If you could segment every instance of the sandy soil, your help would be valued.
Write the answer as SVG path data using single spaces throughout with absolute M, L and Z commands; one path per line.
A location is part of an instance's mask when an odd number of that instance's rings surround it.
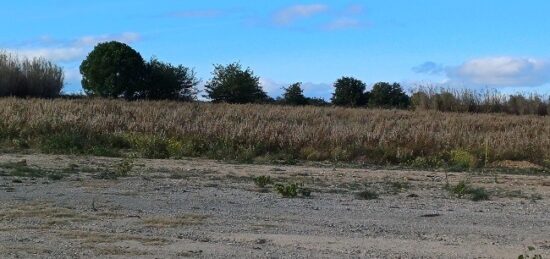
M 115 178 L 108 172 L 123 172 L 125 166 L 120 159 L 41 155 L 21 155 L 5 154 L 0 156 L 0 258 L 32 257 L 51 258 L 107 257 L 138 258 L 169 258 L 188 257 L 211 258 L 403 258 L 517 258 L 520 254 L 550 256 L 550 178 L 546 175 L 493 175 L 412 171 L 398 171 L 302 166 L 241 165 L 205 160 L 135 160 L 130 162 L 132 169 L 129 176 Z M 284 198 L 270 185 L 264 188 L 257 187 L 253 179 L 258 176 L 269 176 L 277 183 L 300 183 L 312 193 L 310 197 Z M 473 186 L 486 188 L 490 194 L 490 200 L 477 202 L 456 197 L 444 188 L 447 181 L 454 185 L 465 179 Z M 372 200 L 358 199 L 357 193 L 368 189 L 379 194 L 379 198 Z

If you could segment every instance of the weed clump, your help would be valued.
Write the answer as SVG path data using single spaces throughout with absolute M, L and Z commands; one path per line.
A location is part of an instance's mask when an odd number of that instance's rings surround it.
M 459 150 L 451 150 L 450 155 L 451 169 L 460 170 L 464 170 L 471 169 L 477 167 L 477 165 L 478 161 L 476 157 L 469 152 L 465 150 L 457 149 Z
M 461 181 L 455 186 L 449 186 L 448 189 L 450 193 L 454 195 L 458 198 L 463 198 L 468 197 L 470 200 L 475 201 L 480 201 L 489 200 L 490 196 L 488 191 L 485 189 L 481 187 L 473 187 L 469 185 L 466 181 Z
M 125 158 L 117 163 L 114 167 L 113 169 L 107 169 L 101 173 L 95 176 L 99 179 L 111 180 L 115 180 L 119 178 L 120 177 L 128 177 L 130 173 L 134 166 L 134 160 L 131 158 Z
M 254 178 L 254 181 L 258 187 L 263 188 L 271 184 L 273 184 L 273 182 L 270 176 L 259 176 Z
M 284 183 L 279 183 L 275 185 L 275 190 L 282 196 L 286 198 L 295 198 L 299 196 L 299 195 L 304 198 L 307 198 L 311 196 L 312 191 L 308 188 L 304 188 L 304 186 L 301 182 L 300 184 L 296 183 L 282 184 Z
M 298 196 L 298 188 L 299 188 L 298 184 L 294 183 L 290 183 L 292 184 L 279 184 L 275 185 L 275 190 L 284 197 L 287 198 L 294 198 Z

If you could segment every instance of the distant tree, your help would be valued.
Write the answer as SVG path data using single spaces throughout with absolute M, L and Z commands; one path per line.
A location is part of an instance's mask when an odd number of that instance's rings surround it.
M 293 105 L 304 105 L 308 104 L 308 100 L 303 94 L 303 90 L 301 87 L 301 83 L 295 83 L 285 88 L 284 89 L 283 99 L 283 103 Z
M 191 101 L 196 99 L 196 87 L 200 81 L 196 77 L 195 71 L 181 65 L 177 66 L 162 62 L 155 58 L 152 58 L 146 65 L 146 74 L 145 83 L 142 91 L 140 92 L 139 97 L 154 100 L 159 100 L 166 99 Z
M 391 108 L 408 108 L 410 104 L 410 98 L 403 90 L 399 83 L 395 83 L 391 84 L 384 82 L 379 82 L 374 85 L 370 93 L 368 104 L 372 107 Z
M 336 91 L 333 93 L 332 102 L 334 105 L 343 106 L 348 106 L 355 107 L 362 106 L 367 104 L 368 94 L 365 93 L 366 85 L 361 81 L 357 79 L 350 77 L 343 77 L 338 79 L 334 85 Z
M 205 84 L 207 94 L 204 96 L 215 102 L 240 103 L 252 103 L 265 102 L 269 100 L 267 95 L 262 88 L 259 81 L 259 77 L 255 76 L 253 72 L 249 67 L 244 71 L 239 63 L 234 63 L 226 66 L 220 65 L 215 65 L 214 71 L 212 72 L 213 78 Z
M 82 63 L 80 69 L 83 78 L 82 85 L 85 92 L 89 95 L 114 98 L 123 96 L 127 99 L 134 99 L 143 86 L 146 69 L 145 62 L 140 54 L 129 46 L 123 43 L 112 41 L 98 44 Z
M 327 106 L 331 104 L 324 99 L 320 98 L 305 98 L 307 99 L 307 103 L 308 105 L 317 106 Z

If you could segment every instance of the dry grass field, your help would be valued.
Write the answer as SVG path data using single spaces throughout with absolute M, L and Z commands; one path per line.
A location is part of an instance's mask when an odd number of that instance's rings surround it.
M 548 165 L 550 158 L 550 117 L 485 114 L 445 113 L 431 111 L 416 111 L 336 108 L 328 107 L 299 107 L 268 105 L 242 105 L 143 101 L 131 102 L 95 99 L 89 100 L 51 100 L 0 98 L 0 146 L 5 150 L 19 150 L 32 149 L 47 153 L 86 154 L 105 156 L 123 156 L 128 154 L 148 158 L 162 158 L 201 157 L 247 162 L 280 161 L 291 163 L 296 160 L 323 161 L 386 165 L 406 165 L 429 168 L 440 167 L 475 168 L 513 161 L 527 161 L 529 165 L 542 168 Z

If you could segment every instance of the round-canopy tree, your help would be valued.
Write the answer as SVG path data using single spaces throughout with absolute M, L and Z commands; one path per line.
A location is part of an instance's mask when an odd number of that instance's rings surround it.
M 80 71 L 83 77 L 82 84 L 84 91 L 89 95 L 114 98 L 122 96 L 128 99 L 133 99 L 143 86 L 146 69 L 145 62 L 140 54 L 129 46 L 123 43 L 112 41 L 98 44 L 82 63 L 80 67 Z
M 262 88 L 259 81 L 259 77 L 255 76 L 253 72 L 249 67 L 244 71 L 239 63 L 234 63 L 226 66 L 220 65 L 215 65 L 214 71 L 212 72 L 213 78 L 205 84 L 206 97 L 210 99 L 214 102 L 241 103 L 253 103 L 264 102 L 269 99 L 267 95 Z
M 332 102 L 334 105 L 343 106 L 349 106 L 354 107 L 366 105 L 368 101 L 368 96 L 365 92 L 366 86 L 361 80 L 356 79 L 352 77 L 343 77 L 338 79 L 334 85 L 336 91 L 333 93 Z
M 370 93 L 369 106 L 373 107 L 390 108 L 400 108 L 402 109 L 410 107 L 410 97 L 405 93 L 400 84 L 396 83 L 391 84 L 386 82 L 379 82 L 374 85 Z

